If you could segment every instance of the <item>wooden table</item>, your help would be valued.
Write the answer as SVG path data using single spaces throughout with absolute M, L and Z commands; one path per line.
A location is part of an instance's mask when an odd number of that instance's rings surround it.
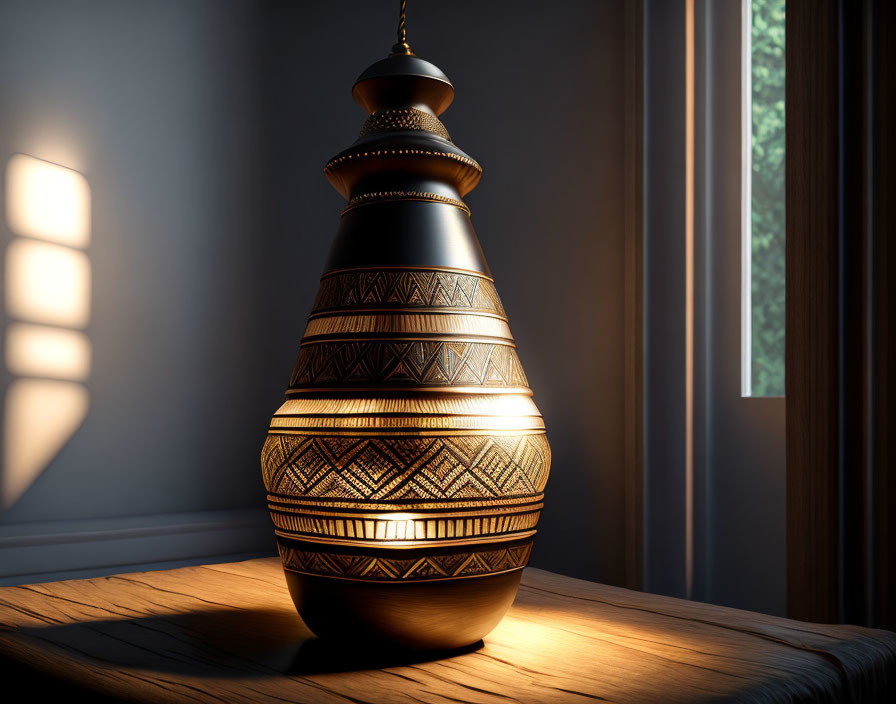
M 411 657 L 325 645 L 310 634 L 293 609 L 277 559 L 257 560 L 0 589 L 0 652 L 7 662 L 2 686 L 7 694 L 16 679 L 26 683 L 29 701 L 69 700 L 71 687 L 92 690 L 113 699 L 149 702 L 468 702 L 504 704 L 511 702 L 692 702 L 716 700 L 761 702 L 810 701 L 896 701 L 896 633 L 847 626 L 813 625 L 748 612 L 634 592 L 527 569 L 515 604 L 498 628 L 483 643 L 463 653 Z

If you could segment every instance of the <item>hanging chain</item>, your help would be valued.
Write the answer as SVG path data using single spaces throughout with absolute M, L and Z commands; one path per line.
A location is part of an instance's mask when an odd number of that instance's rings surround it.
M 400 0 L 400 13 L 399 22 L 397 30 L 397 35 L 398 43 L 402 44 L 406 43 L 406 8 L 407 0 Z
M 397 36 L 398 42 L 393 46 L 392 51 L 393 55 L 414 55 L 406 40 L 406 8 L 407 0 L 400 0 L 399 21 L 397 31 Z

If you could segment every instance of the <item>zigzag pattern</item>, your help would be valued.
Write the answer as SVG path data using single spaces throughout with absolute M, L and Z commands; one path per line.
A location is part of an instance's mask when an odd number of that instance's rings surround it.
M 509 387 L 528 387 L 528 383 L 515 349 L 507 346 L 483 343 L 432 341 L 399 342 L 395 341 L 302 344 L 290 381 L 290 388 L 313 386 L 394 386 L 447 385 Z
M 453 309 L 476 310 L 491 312 L 504 316 L 504 310 L 494 285 L 491 281 L 480 277 L 444 271 L 414 269 L 347 272 L 336 274 L 322 280 L 314 307 L 314 312 L 341 308 L 388 307 L 443 307 Z
M 529 543 L 508 548 L 494 548 L 478 551 L 467 550 L 456 553 L 407 558 L 342 554 L 302 550 L 283 544 L 278 545 L 284 569 L 315 575 L 346 577 L 375 581 L 413 581 L 474 576 L 506 571 L 523 567 L 527 564 L 533 545 Z
M 550 449 L 544 434 L 508 436 L 471 435 L 440 437 L 381 437 L 313 436 L 270 433 L 262 451 L 263 476 L 269 492 L 302 497 L 365 500 L 433 500 L 487 498 L 533 495 L 541 492 L 546 484 L 550 465 Z

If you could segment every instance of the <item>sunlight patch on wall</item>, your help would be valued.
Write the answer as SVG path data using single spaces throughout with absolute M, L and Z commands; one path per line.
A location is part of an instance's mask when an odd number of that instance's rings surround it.
M 6 309 L 9 315 L 18 319 L 79 328 L 85 327 L 89 321 L 90 309 L 90 267 L 86 254 L 69 248 L 23 238 L 16 238 L 7 248 L 5 273 L 6 285 Z
M 20 235 L 42 239 L 83 249 L 90 243 L 90 191 L 86 179 L 78 172 L 22 154 L 11 156 L 7 168 L 7 219 L 10 230 Z
M 89 402 L 88 392 L 82 384 L 38 379 L 18 379 L 10 386 L 6 394 L 4 413 L 4 438 L 2 495 L 4 508 L 12 506 L 24 493 L 64 446 L 81 424 L 87 413 Z
M 84 333 L 53 327 L 15 323 L 8 327 L 6 335 L 5 356 L 8 370 L 18 376 L 44 377 L 58 379 L 85 380 L 90 373 L 92 349 Z
M 90 374 L 93 350 L 83 330 L 90 321 L 91 270 L 88 256 L 82 251 L 90 242 L 90 189 L 85 178 L 73 170 L 19 153 L 9 160 L 6 171 L 6 221 L 14 237 L 6 249 L 4 267 L 4 304 L 8 316 L 14 319 L 5 330 L 4 358 L 7 369 L 16 377 L 7 390 L 3 406 L 3 451 L 0 478 L 0 504 L 5 510 L 17 502 L 70 439 L 87 416 L 90 395 L 83 383 Z

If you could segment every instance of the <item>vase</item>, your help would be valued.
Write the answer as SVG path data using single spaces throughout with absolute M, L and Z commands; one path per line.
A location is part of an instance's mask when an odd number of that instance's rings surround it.
M 274 414 L 262 453 L 262 470 L 277 542 L 290 594 L 304 622 L 320 638 L 422 649 L 456 648 L 476 643 L 495 627 L 513 600 L 532 548 L 550 465 L 550 449 L 497 292 L 463 199 L 480 181 L 481 167 L 455 145 L 438 117 L 452 101 L 455 88 L 436 66 L 409 53 L 392 55 L 368 68 L 353 86 L 353 97 L 369 114 L 356 142 L 325 165 L 325 176 L 347 201 L 300 346 L 283 405 Z

